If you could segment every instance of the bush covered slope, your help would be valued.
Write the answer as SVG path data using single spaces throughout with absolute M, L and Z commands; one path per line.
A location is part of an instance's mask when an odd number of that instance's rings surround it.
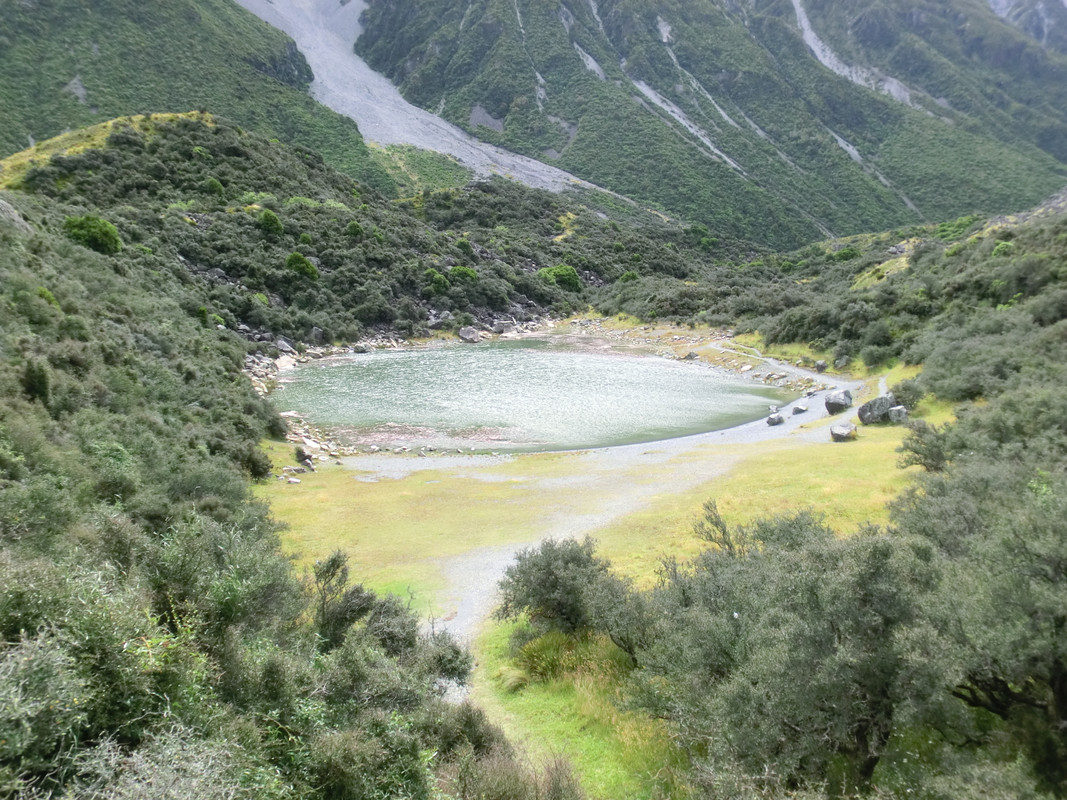
M 65 0 L 44 0 L 32 3 L 6 2 L 0 5 L 0 100 L 3 104 L 5 124 L 0 132 L 0 158 L 60 133 L 123 115 L 207 109 L 226 116 L 251 129 L 322 152 L 336 167 L 389 193 L 394 183 L 370 155 L 354 122 L 319 105 L 305 91 L 313 75 L 292 41 L 228 0 L 185 0 L 148 4 L 127 0 L 98 0 L 88 3 Z
M 1067 138 L 1066 58 L 999 19 L 985 2 L 917 3 L 788 2 L 784 0 L 739 4 L 715 0 L 538 4 L 502 0 L 370 3 L 357 49 L 373 66 L 393 79 L 409 99 L 492 141 L 558 165 L 582 177 L 723 231 L 784 248 L 834 233 L 838 235 L 979 211 L 1010 211 L 1038 201 L 1064 183 Z M 800 32 L 806 25 L 822 44 L 809 46 Z
M 362 589 L 339 552 L 300 579 L 278 549 L 277 524 L 248 495 L 248 482 L 270 471 L 257 442 L 282 431 L 280 420 L 240 373 L 252 332 L 349 338 L 377 329 L 411 335 L 454 311 L 454 325 L 585 308 L 742 325 L 778 342 L 801 341 L 873 362 L 897 358 L 924 365 L 920 378 L 897 389 L 909 403 L 928 392 L 960 404 L 951 427 L 914 426 L 902 457 L 929 474 L 895 505 L 892 527 L 839 539 L 819 521 L 800 514 L 736 531 L 710 509 L 700 532 L 713 546 L 693 564 L 668 566 L 658 589 L 637 593 L 583 546 L 564 554 L 568 632 L 603 631 L 629 656 L 633 701 L 668 719 L 693 766 L 687 779 L 699 796 L 759 796 L 832 790 L 961 797 L 976 786 L 1064 795 L 1064 510 L 1067 215 L 1062 196 L 1027 214 L 987 221 L 973 217 L 775 253 L 643 214 L 496 182 L 394 202 L 326 166 L 315 153 L 279 145 L 205 114 L 118 119 L 5 161 L 0 199 L 0 774 L 0 792 L 97 796 L 314 797 L 575 797 L 566 769 L 531 776 L 476 710 L 440 699 L 445 681 L 464 679 L 470 661 L 447 637 L 423 633 L 403 603 Z M 518 583 L 509 610 L 536 609 L 538 582 Z
M 535 638 L 519 652 L 527 660 L 558 646 L 558 636 L 603 635 L 629 658 L 630 669 L 620 688 L 626 701 L 666 720 L 690 763 L 686 777 L 698 798 L 749 798 L 845 796 L 955 798 L 1067 797 L 1067 400 L 1067 203 L 1062 195 L 1030 214 L 982 225 L 969 219 L 927 230 L 909 256 L 886 268 L 884 242 L 865 256 L 859 247 L 838 262 L 826 251 L 806 251 L 791 309 L 757 321 L 777 340 L 833 344 L 874 361 L 896 355 L 923 368 L 919 377 L 890 388 L 910 406 L 928 392 L 956 404 L 954 421 L 938 428 L 916 421 L 904 441 L 900 463 L 924 468 L 910 490 L 891 503 L 890 525 L 842 531 L 804 511 L 735 526 L 709 501 L 694 533 L 708 545 L 692 562 L 663 564 L 654 588 L 640 590 L 612 571 L 590 542 L 548 543 L 523 554 L 504 580 L 502 614 L 532 619 L 533 635 L 549 633 L 542 647 Z
M 78 162 L 99 204 L 78 193 L 64 199 L 23 192 L 0 193 L 0 796 L 267 798 L 429 797 L 502 785 L 509 796 L 537 798 L 549 784 L 574 798 L 573 782 L 562 766 L 539 778 L 514 761 L 503 738 L 472 707 L 443 702 L 445 684 L 465 679 L 471 660 L 445 636 L 424 632 L 403 602 L 364 590 L 350 575 L 345 554 L 333 554 L 301 578 L 279 550 L 278 526 L 248 492 L 248 480 L 267 476 L 270 466 L 258 442 L 283 431 L 282 421 L 241 372 L 248 343 L 207 314 L 217 287 L 190 272 L 166 237 L 166 229 L 198 231 L 195 212 L 152 202 L 182 183 L 166 180 L 167 123 L 187 158 L 196 141 L 237 148 L 247 135 L 187 119 L 115 132 L 100 162 Z M 153 127 L 160 152 L 145 163 L 162 172 L 156 180 L 107 170 L 108 158 L 144 152 Z M 301 151 L 280 171 L 294 186 L 321 167 Z M 351 182 L 332 173 L 320 187 L 304 182 L 301 192 L 322 191 L 320 210 L 335 190 L 351 200 Z M 257 214 L 238 210 L 253 242 L 279 234 Z M 201 154 L 228 185 L 242 157 Z M 64 173 L 40 173 L 43 186 L 74 169 L 68 161 Z M 183 128 L 220 138 L 184 140 Z M 269 186 L 250 174 L 246 191 Z M 258 139 L 254 149 L 282 150 Z M 236 230 L 224 243 L 240 246 Z
M 136 118 L 67 137 L 5 162 L 6 179 L 26 190 L 104 215 L 127 244 L 127 258 L 209 280 L 203 311 L 234 329 L 237 324 L 308 340 L 317 326 L 325 339 L 355 340 L 366 330 L 384 326 L 408 334 L 426 332 L 426 324 L 448 312 L 456 321 L 511 319 L 522 321 L 551 310 L 583 307 L 587 288 L 642 274 L 670 274 L 682 279 L 721 260 L 755 251 L 741 242 L 711 236 L 705 228 L 679 226 L 629 208 L 605 211 L 631 224 L 624 227 L 578 199 L 529 190 L 503 180 L 473 185 L 464 190 L 429 192 L 397 204 L 325 165 L 320 157 L 305 149 L 287 149 L 212 118 L 195 114 L 176 117 Z M 559 284 L 553 271 L 563 263 L 582 274 L 580 283 Z

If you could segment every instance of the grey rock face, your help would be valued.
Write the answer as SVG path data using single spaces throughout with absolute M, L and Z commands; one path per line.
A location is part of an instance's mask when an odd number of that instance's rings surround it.
M 894 406 L 888 410 L 888 418 L 891 423 L 896 424 L 902 424 L 908 420 L 908 411 L 906 407 L 901 405 L 902 406 Z
M 830 426 L 830 432 L 832 441 L 837 442 L 845 442 L 855 440 L 858 436 L 858 430 L 855 425 L 848 423 L 841 423 Z

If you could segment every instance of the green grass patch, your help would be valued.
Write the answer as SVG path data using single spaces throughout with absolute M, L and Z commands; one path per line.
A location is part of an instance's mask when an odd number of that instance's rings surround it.
M 474 699 L 509 736 L 511 740 L 523 746 L 536 761 L 559 753 L 571 762 L 591 800 L 656 798 L 666 796 L 685 797 L 674 776 L 681 773 L 682 757 L 672 746 L 665 723 L 619 707 L 619 651 L 606 639 L 592 638 L 578 642 L 562 659 L 570 665 L 551 680 L 529 680 L 516 691 L 514 685 L 514 671 L 521 669 L 511 657 L 509 641 L 514 625 L 497 623 L 488 627 L 478 642 L 479 667 L 472 692 Z
M 582 513 L 587 500 L 579 494 L 561 492 L 540 481 L 565 476 L 573 463 L 566 453 L 526 454 L 491 465 L 451 470 L 421 470 L 400 478 L 376 478 L 364 471 L 331 464 L 319 466 L 315 473 L 298 474 L 299 485 L 273 480 L 255 487 L 256 496 L 269 502 L 276 518 L 288 524 L 282 543 L 299 565 L 307 566 L 338 548 L 350 552 L 355 573 L 373 589 L 406 595 L 410 593 L 436 613 L 434 596 L 444 588 L 442 561 L 477 549 L 511 543 L 519 544 L 538 539 L 547 514 Z M 291 444 L 270 442 L 265 446 L 278 473 L 282 466 L 294 464 Z M 420 459 L 419 467 L 433 462 Z
M 830 442 L 827 419 L 814 424 L 826 430 L 826 442 L 774 441 L 742 446 L 709 446 L 687 458 L 717 458 L 731 461 L 733 465 L 725 475 L 683 492 L 662 495 L 640 510 L 597 531 L 598 551 L 610 559 L 618 570 L 646 586 L 655 579 L 655 571 L 668 555 L 684 559 L 697 554 L 705 544 L 693 535 L 693 526 L 702 514 L 702 503 L 714 498 L 728 524 L 748 523 L 760 517 L 807 509 L 824 516 L 830 526 L 846 534 L 865 522 L 880 524 L 888 521 L 886 504 L 906 488 L 917 468 L 899 469 L 897 450 L 907 430 L 901 427 L 861 426 L 859 439 L 849 443 Z
M 400 197 L 410 197 L 424 191 L 435 191 L 458 188 L 467 184 L 473 177 L 472 171 L 450 156 L 408 145 L 392 145 L 385 147 L 368 142 L 368 150 L 372 158 L 380 164 L 397 186 L 397 192 Z

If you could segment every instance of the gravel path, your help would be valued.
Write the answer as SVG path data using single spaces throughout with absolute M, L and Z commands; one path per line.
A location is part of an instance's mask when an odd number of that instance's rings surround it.
M 361 31 L 359 18 L 366 5 L 362 0 L 351 0 L 345 3 L 334 0 L 237 0 L 238 4 L 291 37 L 305 56 L 315 75 L 310 92 L 322 104 L 356 121 L 365 139 L 385 145 L 406 144 L 450 154 L 480 176 L 504 175 L 538 188 L 560 191 L 567 187 L 592 185 L 554 167 L 479 141 L 437 116 L 408 103 L 388 79 L 372 70 L 352 49 Z

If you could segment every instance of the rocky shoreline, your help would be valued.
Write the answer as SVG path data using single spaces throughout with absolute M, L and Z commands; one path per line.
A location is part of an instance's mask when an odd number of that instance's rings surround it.
M 487 340 L 526 338 L 563 338 L 579 346 L 632 348 L 672 360 L 701 361 L 715 368 L 743 376 L 754 382 L 809 396 L 835 387 L 810 371 L 820 368 L 820 362 L 799 358 L 792 364 L 784 364 L 756 353 L 743 352 L 731 344 L 735 334 L 733 330 L 681 333 L 675 328 L 647 324 L 626 328 L 612 327 L 599 318 L 577 318 L 562 324 L 550 321 L 495 326 L 484 330 L 464 328 L 453 341 L 473 343 Z M 278 335 L 263 343 L 270 346 L 245 356 L 244 370 L 257 394 L 267 397 L 278 387 L 284 374 L 299 365 L 325 359 L 369 353 L 374 350 L 424 347 L 431 343 L 411 341 L 383 333 L 347 346 L 296 343 Z M 301 466 L 287 467 L 278 478 L 298 482 L 296 475 L 315 469 L 316 464 L 339 463 L 345 457 L 369 453 L 389 452 L 422 456 L 464 452 L 424 447 L 415 449 L 408 447 L 356 446 L 343 443 L 328 430 L 316 427 L 295 412 L 282 412 L 288 428 L 286 440 L 302 453 Z M 441 344 L 449 340 L 432 340 Z

